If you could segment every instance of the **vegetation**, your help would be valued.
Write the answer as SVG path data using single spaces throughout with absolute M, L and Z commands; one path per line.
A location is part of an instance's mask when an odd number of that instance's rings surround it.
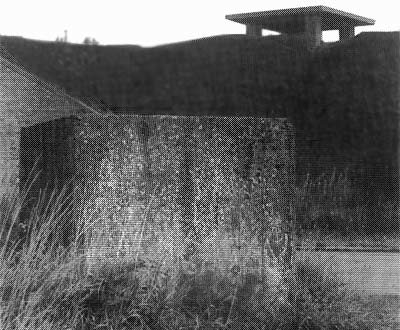
M 83 41 L 83 44 L 88 45 L 99 45 L 99 42 L 94 38 L 89 37 L 85 37 Z
M 296 213 L 297 233 L 301 241 L 305 241 L 309 238 L 316 242 L 320 242 L 325 245 L 367 246 L 394 247 L 398 248 L 399 244 L 398 232 L 400 228 L 399 215 L 399 202 L 388 199 L 380 198 L 376 200 L 374 204 L 364 199 L 363 195 L 349 177 L 346 171 L 341 173 L 334 171 L 330 174 L 323 174 L 313 180 L 308 174 L 302 185 L 298 186 L 296 192 Z
M 106 254 L 104 250 L 97 256 L 90 248 L 89 241 L 98 250 L 95 239 L 82 241 L 82 236 L 87 235 L 103 215 L 88 213 L 84 206 L 75 212 L 86 222 L 78 223 L 74 239 L 66 248 L 60 245 L 54 235 L 62 227 L 66 210 L 64 201 L 68 199 L 64 191 L 37 202 L 31 213 L 27 223 L 21 224 L 19 215 L 24 204 L 24 197 L 13 193 L 3 197 L 1 202 L 0 289 L 0 324 L 3 329 L 205 329 L 369 329 L 369 325 L 362 321 L 369 312 L 368 305 L 377 314 L 381 308 L 376 302 L 372 307 L 354 292 L 345 288 L 329 266 L 316 266 L 307 255 L 297 258 L 292 268 L 281 273 L 268 263 L 261 262 L 258 244 L 244 236 L 233 238 L 223 227 L 216 227 L 204 240 L 195 257 L 185 260 L 182 256 L 189 242 L 179 234 L 179 226 L 172 224 L 161 230 L 152 222 L 141 234 L 138 244 L 122 255 Z M 20 232 L 30 234 L 21 237 Z
M 398 71 L 398 33 L 368 34 L 322 48 L 311 54 L 292 41 L 275 38 L 250 38 L 243 36 L 227 36 L 147 49 L 134 46 L 89 47 L 67 43 L 67 36 L 57 44 L 2 37 L 8 49 L 38 75 L 62 85 L 73 95 L 92 95 L 115 107 L 113 111 L 132 108 L 135 113 L 211 114 L 220 115 L 244 114 L 254 116 L 291 118 L 296 128 L 298 176 L 308 172 L 320 175 L 316 180 L 309 177 L 298 187 L 295 209 L 298 225 L 296 232 L 301 245 L 371 245 L 385 236 L 382 245 L 397 246 L 399 225 L 397 153 L 398 147 Z M 177 224 L 138 219 L 134 242 L 126 248 L 122 239 L 120 244 L 108 246 L 103 240 L 113 229 L 99 224 L 108 214 L 90 214 L 83 204 L 81 210 L 74 210 L 77 232 L 67 246 L 58 243 L 57 233 L 64 233 L 67 206 L 65 192 L 39 201 L 24 223 L 19 221 L 27 199 L 15 193 L 4 197 L 0 204 L 0 329 L 295 329 L 364 329 L 382 327 L 368 324 L 371 315 L 389 317 L 381 312 L 384 305 L 346 289 L 329 266 L 316 265 L 307 255 L 296 259 L 291 269 L 279 269 L 270 263 L 272 249 L 263 249 L 268 240 L 252 235 L 232 235 L 220 225 L 214 225 L 188 259 L 184 256 L 194 243 L 182 235 Z M 321 174 L 336 166 L 349 166 L 366 172 Z M 103 232 L 92 232 L 94 227 L 103 228 Z M 246 220 L 257 221 L 250 214 Z

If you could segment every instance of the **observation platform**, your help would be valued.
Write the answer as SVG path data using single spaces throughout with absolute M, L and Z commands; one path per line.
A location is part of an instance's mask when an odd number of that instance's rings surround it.
M 328 7 L 324 6 L 312 6 L 306 7 L 255 12 L 226 15 L 225 18 L 238 23 L 246 25 L 246 34 L 254 36 L 262 36 L 262 30 L 265 29 L 285 34 L 305 34 L 312 48 L 321 45 L 322 35 L 322 31 L 333 30 L 339 30 L 339 39 L 342 40 L 354 37 L 356 26 L 375 25 L 375 20 Z

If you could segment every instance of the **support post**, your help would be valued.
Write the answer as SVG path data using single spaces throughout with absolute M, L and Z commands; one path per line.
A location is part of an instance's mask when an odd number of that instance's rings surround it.
M 339 29 L 339 40 L 343 40 L 347 39 L 352 38 L 355 36 L 355 27 L 351 25 L 347 25 L 342 27 Z
M 257 25 L 247 24 L 246 27 L 246 35 L 253 36 L 262 36 L 262 27 Z
M 305 17 L 305 32 L 309 46 L 312 49 L 316 47 L 320 46 L 322 38 L 321 17 L 320 15 L 311 15 Z

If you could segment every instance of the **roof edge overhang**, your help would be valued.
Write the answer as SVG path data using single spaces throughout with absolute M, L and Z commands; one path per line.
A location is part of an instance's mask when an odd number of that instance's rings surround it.
M 319 15 L 321 18 L 322 30 L 330 30 L 339 29 L 342 25 L 358 26 L 375 25 L 375 20 L 336 9 L 325 6 L 312 6 L 310 7 L 303 7 L 265 11 L 234 14 L 226 15 L 225 18 L 235 22 L 247 25 L 257 25 L 269 30 L 280 32 L 287 32 L 284 26 L 287 23 L 297 24 L 300 25 L 300 21 L 309 16 Z
M 34 74 L 25 68 L 0 44 L 0 61 L 2 61 L 1 65 L 8 68 L 17 73 L 22 75 L 27 79 L 36 84 L 41 88 L 54 95 L 57 95 L 64 98 L 70 102 L 70 103 L 74 103 L 79 106 L 93 114 L 100 115 L 103 113 L 96 109 L 95 109 L 79 99 L 70 95 L 60 87 L 56 86 L 56 85 L 45 80 Z

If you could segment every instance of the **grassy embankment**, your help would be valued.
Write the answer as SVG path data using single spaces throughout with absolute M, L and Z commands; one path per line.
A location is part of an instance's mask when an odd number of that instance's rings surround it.
M 267 266 L 265 278 L 261 278 L 261 265 L 259 248 L 245 237 L 228 235 L 227 230 L 221 227 L 215 228 L 203 241 L 197 255 L 187 261 L 182 256 L 188 243 L 174 224 L 165 226 L 161 229 L 160 224 L 148 223 L 145 211 L 134 234 L 138 238 L 135 245 L 122 257 L 114 258 L 118 253 L 118 247 L 112 248 L 108 258 L 104 257 L 106 253 L 101 235 L 91 238 L 90 246 L 86 246 L 83 253 L 80 238 L 98 224 L 106 214 L 92 214 L 82 205 L 79 218 L 85 221 L 79 224 L 75 239 L 66 250 L 56 245 L 55 232 L 60 232 L 65 211 L 63 194 L 52 195 L 48 203 L 38 203 L 24 227 L 19 225 L 19 215 L 25 197 L 10 194 L 3 197 L 1 204 L 0 288 L 0 324 L 2 329 L 215 329 L 371 329 L 366 323 L 372 317 L 387 317 L 381 305 L 345 288 L 328 264 L 316 267 L 310 261 L 306 254 L 296 260 L 291 270 L 281 273 L 275 268 Z M 26 240 L 18 243 L 18 232 L 31 234 Z M 99 252 L 101 258 L 97 259 L 93 252 Z M 103 229 L 107 234 L 107 227 L 96 226 Z

